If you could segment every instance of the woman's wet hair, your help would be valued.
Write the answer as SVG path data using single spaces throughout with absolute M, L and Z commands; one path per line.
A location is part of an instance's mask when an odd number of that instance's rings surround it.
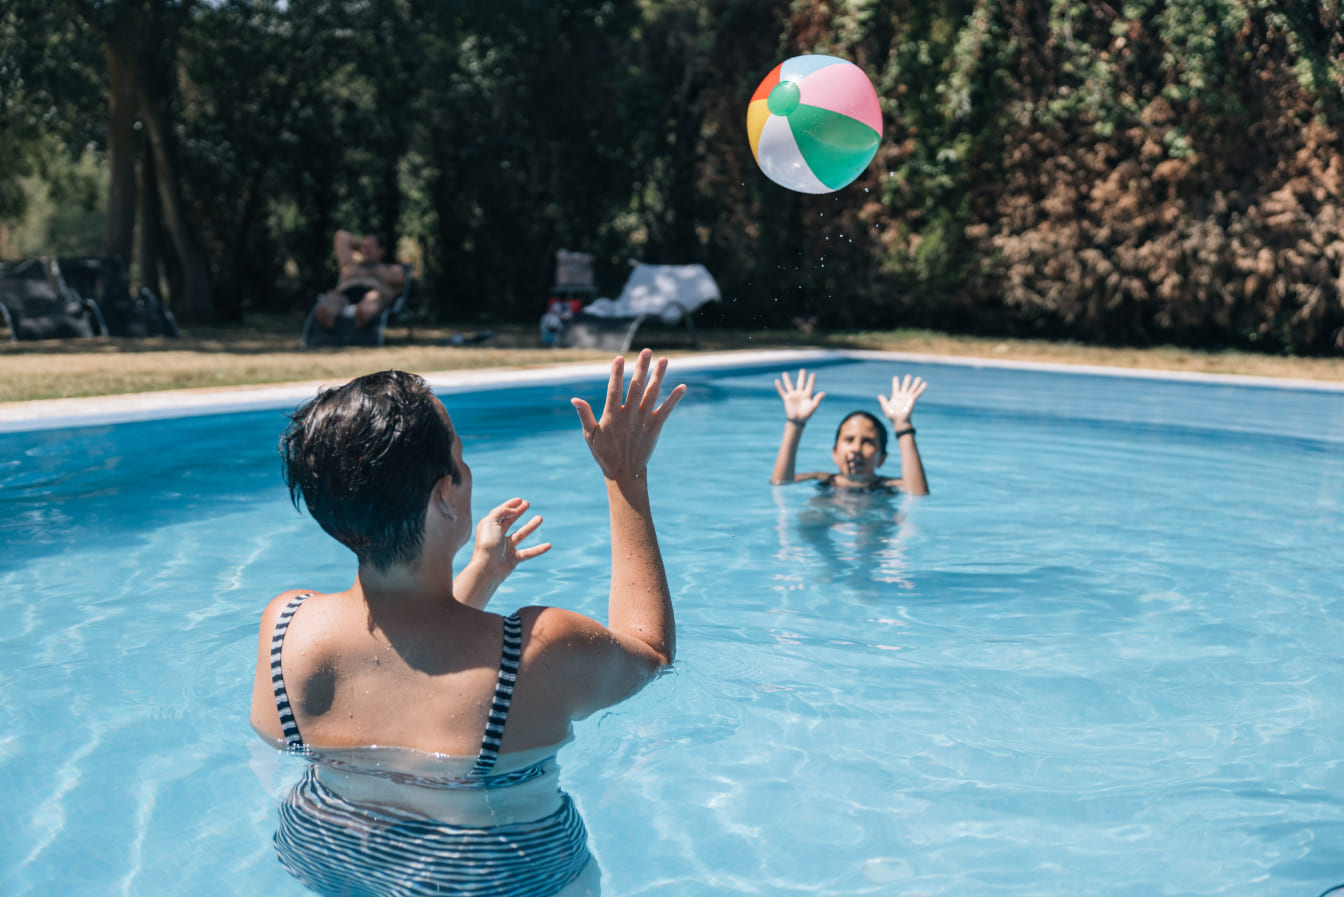
M 460 473 L 452 458 L 453 436 L 434 394 L 420 376 L 400 371 L 385 371 L 360 377 L 338 388 L 325 389 L 294 412 L 280 442 L 284 478 L 296 509 L 301 496 L 309 512 L 327 533 L 352 550 L 361 561 L 380 571 L 418 559 L 423 546 L 426 509 L 434 486 L 444 475 L 459 483 Z
M 845 416 L 837 428 L 833 443 L 833 447 L 837 445 L 844 426 L 849 420 L 855 417 L 865 418 L 877 429 L 879 452 L 883 455 L 887 454 L 888 433 L 884 423 L 874 415 L 866 411 L 856 410 Z

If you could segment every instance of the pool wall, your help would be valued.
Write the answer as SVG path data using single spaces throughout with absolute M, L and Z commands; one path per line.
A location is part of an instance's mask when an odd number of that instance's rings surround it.
M 221 389 L 172 390 L 121 395 L 42 400 L 0 404 L 0 433 L 56 429 L 239 412 L 291 408 L 311 397 L 320 387 L 338 385 L 346 380 L 323 380 L 267 386 L 246 386 Z M 1316 391 L 1344 395 L 1344 383 L 1231 375 L 1218 375 L 1086 365 L 1052 364 L 900 352 L 812 350 L 725 352 L 673 358 L 673 376 L 707 370 L 781 368 L 861 360 L 1072 374 L 1105 377 Z M 584 363 L 541 368 L 435 372 L 423 374 L 436 392 L 448 393 L 588 381 L 605 376 L 607 363 Z M 1344 442 L 1344 432 L 1331 434 Z

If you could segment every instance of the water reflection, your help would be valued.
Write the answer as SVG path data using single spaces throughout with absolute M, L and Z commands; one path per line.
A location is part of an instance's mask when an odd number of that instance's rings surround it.
M 878 595 L 888 591 L 892 585 L 910 587 L 907 569 L 905 540 L 909 531 L 902 503 L 912 500 L 896 492 L 885 490 L 842 490 L 823 488 L 808 496 L 802 509 L 798 511 L 798 503 L 779 488 L 773 490 L 778 513 L 777 529 L 780 541 L 779 561 L 821 570 L 819 581 L 844 584 L 860 594 Z

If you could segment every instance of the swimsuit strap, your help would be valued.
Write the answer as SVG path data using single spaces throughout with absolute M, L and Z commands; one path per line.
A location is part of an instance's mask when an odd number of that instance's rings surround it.
M 521 621 L 516 611 L 504 619 L 504 635 L 500 666 L 492 705 L 480 750 L 471 775 L 485 775 L 492 769 L 497 759 L 516 681 L 521 653 Z
M 304 746 L 287 694 L 282 674 L 281 656 L 283 640 L 291 620 L 298 608 L 313 593 L 305 593 L 294 596 L 280 614 L 277 619 L 271 645 L 271 675 L 276 703 L 287 750 L 301 750 Z

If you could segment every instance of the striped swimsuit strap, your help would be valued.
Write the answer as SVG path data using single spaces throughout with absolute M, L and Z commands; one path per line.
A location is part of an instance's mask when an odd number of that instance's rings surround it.
M 483 776 L 490 772 L 497 760 L 516 682 L 521 654 L 521 621 L 516 611 L 504 619 L 503 647 L 494 696 L 482 743 L 472 772 L 472 776 Z
M 504 619 L 504 634 L 500 665 L 491 709 L 476 762 L 471 772 L 472 776 L 483 776 L 489 773 L 497 761 L 516 681 L 521 652 L 521 621 L 516 612 Z M 303 750 L 304 744 L 285 688 L 281 660 L 283 641 L 291 620 L 298 608 L 313 593 L 303 593 L 292 598 L 277 618 L 271 645 L 271 676 L 277 709 L 287 750 Z
M 271 645 L 270 662 L 272 683 L 278 713 L 287 750 L 302 750 L 304 746 L 290 703 L 284 683 L 281 660 L 283 640 L 291 620 L 298 608 L 313 593 L 303 593 L 293 597 L 281 612 L 277 619 Z

